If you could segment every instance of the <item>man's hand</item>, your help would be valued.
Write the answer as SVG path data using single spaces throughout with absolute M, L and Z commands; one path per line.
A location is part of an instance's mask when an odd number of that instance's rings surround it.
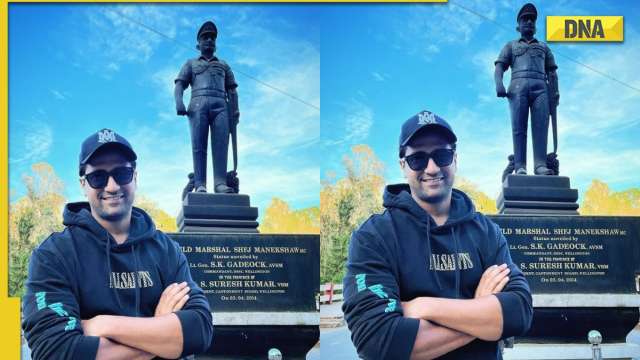
M 98 315 L 90 319 L 81 320 L 81 325 L 85 336 L 95 336 L 99 337 L 103 336 L 104 332 L 104 326 L 103 328 L 105 317 L 101 315 Z
M 417 297 L 412 300 L 401 303 L 403 312 L 403 316 L 409 318 L 414 318 L 418 319 L 422 318 L 423 311 L 421 311 L 423 304 L 423 297 Z
M 505 88 L 502 82 L 498 82 L 497 84 L 496 82 L 496 89 L 497 97 L 507 97 L 507 93 Z
M 508 273 L 509 275 L 510 270 L 506 264 L 499 265 L 501 266 L 494 265 L 486 269 L 481 278 L 475 292 L 474 298 L 478 298 L 500 292 L 502 290 L 509 280 Z
M 183 102 L 182 103 L 181 101 L 176 104 L 177 115 L 184 116 L 184 115 L 188 115 L 188 113 Z
M 156 307 L 154 316 L 156 317 L 168 314 L 182 309 L 182 308 L 189 298 L 188 292 L 189 294 L 190 289 L 187 285 L 187 282 L 175 283 L 168 286 L 163 292 L 157 306 Z

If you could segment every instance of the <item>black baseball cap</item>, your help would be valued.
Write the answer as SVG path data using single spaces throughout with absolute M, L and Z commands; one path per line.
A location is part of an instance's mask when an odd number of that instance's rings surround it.
M 399 145 L 400 149 L 407 145 L 412 138 L 420 131 L 424 133 L 428 131 L 437 131 L 444 136 L 449 143 L 453 144 L 457 142 L 457 138 L 451 127 L 444 119 L 432 112 L 424 110 L 413 116 L 403 123 L 399 140 Z
M 101 148 L 111 147 L 118 150 L 130 161 L 135 161 L 137 157 L 130 144 L 126 139 L 115 132 L 115 131 L 105 128 L 91 135 L 84 140 L 81 147 L 81 151 L 79 157 L 79 165 L 80 169 L 89 162 L 90 158 Z

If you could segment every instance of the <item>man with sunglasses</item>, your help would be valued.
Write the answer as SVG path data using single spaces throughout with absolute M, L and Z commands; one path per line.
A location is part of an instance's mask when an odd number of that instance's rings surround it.
M 208 302 L 202 291 L 192 280 L 188 264 L 177 243 L 156 229 L 151 218 L 142 210 L 132 206 L 137 184 L 136 162 L 137 156 L 126 139 L 109 129 L 103 129 L 87 138 L 82 144 L 79 162 L 80 184 L 88 201 L 66 204 L 63 215 L 66 228 L 61 232 L 52 234 L 35 249 L 31 257 L 25 295 L 23 299 L 23 330 L 34 359 L 150 359 L 156 357 L 173 358 L 206 351 L 212 339 L 212 319 Z
M 384 195 L 385 212 L 371 217 L 354 232 L 351 239 L 344 281 L 344 314 L 360 358 L 370 359 L 501 359 L 497 340 L 527 332 L 532 316 L 532 302 L 529 287 L 522 273 L 511 259 L 506 241 L 497 225 L 476 211 L 470 198 L 461 191 L 453 188 L 457 166 L 456 137 L 451 127 L 444 119 L 429 111 L 423 111 L 408 119 L 402 126 L 399 144 L 399 163 L 408 184 L 387 185 Z

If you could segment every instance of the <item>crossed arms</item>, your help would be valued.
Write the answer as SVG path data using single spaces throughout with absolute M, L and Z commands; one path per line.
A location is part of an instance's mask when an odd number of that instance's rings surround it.
M 87 336 L 95 336 L 100 337 L 96 360 L 122 359 L 151 359 L 157 356 L 165 358 L 178 358 L 182 352 L 183 340 L 181 324 L 178 318 L 173 312 L 181 310 L 189 297 L 188 293 L 190 289 L 186 282 L 170 284 L 163 292 L 156 308 L 154 317 L 146 318 L 106 315 L 99 315 L 87 320 L 82 320 L 83 333 Z
M 164 289 L 152 317 L 131 317 L 99 314 L 90 319 L 83 319 L 77 297 L 78 290 L 69 265 L 60 261 L 60 255 L 49 249 L 37 248 L 32 255 L 26 287 L 27 291 L 23 301 L 23 329 L 34 359 L 149 359 L 154 357 L 173 358 L 189 354 L 203 352 L 208 348 L 212 337 L 213 327 L 208 303 L 203 293 L 192 281 L 186 260 L 176 244 L 172 244 L 167 255 L 167 282 L 176 282 Z
M 503 330 L 503 320 L 500 302 L 494 295 L 502 290 L 509 280 L 508 275 L 510 271 L 506 264 L 490 266 L 483 274 L 476 290 L 474 299 L 451 299 L 431 297 L 419 297 L 402 304 L 405 317 L 420 319 L 420 323 L 410 359 L 433 359 L 465 345 L 477 338 L 489 341 L 496 341 L 501 337 Z
M 453 299 L 430 297 L 420 297 L 413 299 L 401 296 L 401 288 L 408 292 L 400 282 L 401 276 L 400 267 L 409 265 L 398 260 L 395 250 L 382 239 L 389 235 L 360 229 L 354 233 L 350 244 L 347 273 L 344 279 L 344 302 L 342 308 L 351 333 L 352 340 L 361 358 L 366 359 L 428 359 L 437 357 L 464 346 L 476 339 L 491 341 L 524 333 L 529 329 L 532 313 L 530 290 L 524 276 L 511 260 L 506 241 L 498 230 L 489 231 L 485 260 L 485 264 L 508 264 L 486 268 L 476 288 L 473 299 Z M 402 304 L 400 300 L 410 300 Z

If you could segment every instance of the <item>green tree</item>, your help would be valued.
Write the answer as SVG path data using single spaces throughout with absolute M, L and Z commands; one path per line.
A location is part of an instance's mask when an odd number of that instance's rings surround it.
M 383 210 L 381 198 L 384 185 L 383 166 L 370 147 L 363 145 L 357 145 L 352 148 L 351 153 L 343 158 L 343 165 L 346 173 L 345 177 L 334 181 L 328 180 L 323 182 L 320 197 L 321 251 L 321 282 L 341 282 L 344 275 L 348 246 L 351 234 L 364 220 L 374 213 L 378 213 Z
M 9 205 L 9 296 L 22 296 L 24 289 L 24 282 L 26 278 L 29 258 L 33 248 L 53 232 L 62 230 L 62 211 L 65 200 L 63 195 L 64 185 L 50 165 L 46 163 L 37 163 L 31 166 L 31 173 L 23 175 L 22 180 L 26 190 L 26 195 Z

